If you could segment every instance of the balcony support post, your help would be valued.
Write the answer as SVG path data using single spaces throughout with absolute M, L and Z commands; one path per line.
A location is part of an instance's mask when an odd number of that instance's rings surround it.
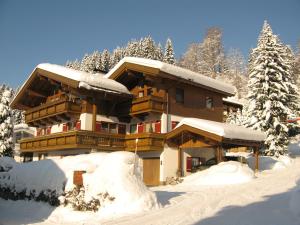
M 97 110 L 97 106 L 94 102 L 93 105 L 92 109 L 93 107 L 92 112 L 93 110 L 92 119 L 92 131 L 96 131 L 96 122 Z

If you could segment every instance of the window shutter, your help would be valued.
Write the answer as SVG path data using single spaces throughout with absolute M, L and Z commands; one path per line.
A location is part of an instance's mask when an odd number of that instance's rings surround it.
M 101 131 L 101 122 L 96 122 L 96 131 L 99 132 Z
M 47 128 L 46 132 L 48 136 L 50 133 L 51 135 L 51 126 L 50 126 L 48 127 Z
M 161 133 L 161 121 L 157 121 L 155 124 L 155 133 Z
M 143 133 L 144 131 L 144 125 L 145 124 L 141 123 L 139 124 L 138 125 L 138 133 Z
M 191 172 L 192 168 L 192 157 L 187 157 L 186 160 L 186 170 L 187 172 Z
M 64 132 L 68 131 L 68 127 L 66 123 L 64 123 L 63 126 L 63 132 Z
M 76 122 L 76 130 L 81 130 L 81 121 L 80 120 Z

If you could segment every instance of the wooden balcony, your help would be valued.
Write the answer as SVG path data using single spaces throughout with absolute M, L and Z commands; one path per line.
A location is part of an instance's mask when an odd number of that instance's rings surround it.
M 143 114 L 151 112 L 163 113 L 164 109 L 164 99 L 161 97 L 155 96 L 149 95 L 151 96 L 148 96 L 137 98 L 132 101 L 132 105 L 130 111 L 130 115 L 132 115 Z
M 135 151 L 136 147 L 136 139 L 138 139 L 137 146 L 137 151 L 162 151 L 164 148 L 164 142 L 165 136 L 164 134 L 156 133 L 142 133 L 138 134 L 134 134 L 126 135 L 125 138 L 125 150 L 128 151 Z
M 111 151 L 118 150 L 116 151 L 124 150 L 124 136 L 126 135 L 104 133 L 88 131 L 71 131 L 65 132 L 31 138 L 24 139 L 20 141 L 20 152 L 28 152 L 51 151 L 59 150 L 76 149 L 90 149 L 107 150 Z
M 69 101 L 65 99 L 59 99 L 54 101 L 43 104 L 26 111 L 25 114 L 25 121 L 28 125 L 33 126 L 35 126 L 51 124 L 54 122 L 60 122 L 64 120 L 68 120 L 71 115 L 78 115 L 81 113 L 81 109 L 80 105 L 75 103 L 76 102 Z
M 137 151 L 162 151 L 164 147 L 164 141 L 165 135 L 156 133 L 148 133 L 132 134 L 128 135 L 96 132 L 88 131 L 69 131 L 31 138 L 22 139 L 20 142 L 20 152 L 29 152 L 52 151 L 74 149 L 92 149 L 112 151 L 135 151 L 136 145 L 136 139 L 138 139 L 137 147 Z

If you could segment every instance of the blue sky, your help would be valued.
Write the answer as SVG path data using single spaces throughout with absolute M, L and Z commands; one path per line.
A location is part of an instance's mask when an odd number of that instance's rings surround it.
M 44 62 L 63 64 L 68 60 L 81 59 L 84 54 L 96 50 L 111 49 L 125 44 L 131 39 L 137 39 L 150 34 L 156 42 L 161 42 L 164 46 L 166 38 L 170 37 L 173 41 L 177 59 L 184 53 L 189 43 L 201 41 L 207 28 L 218 25 L 223 31 L 223 42 L 226 50 L 231 47 L 241 49 L 246 58 L 251 47 L 255 47 L 258 35 L 265 19 L 269 21 L 275 33 L 279 35 L 283 42 L 294 47 L 300 38 L 300 0 L 208 0 L 204 1 L 190 0 L 160 0 L 94 1 L 90 0 L 82 1 L 75 0 L 71 1 L 63 0 L 18 0 L 0 0 L 0 82 L 16 87 L 23 83 L 37 64 Z

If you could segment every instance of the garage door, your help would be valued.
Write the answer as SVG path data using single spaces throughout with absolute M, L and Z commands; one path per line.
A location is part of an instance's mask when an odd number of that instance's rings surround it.
M 144 183 L 149 186 L 156 186 L 160 184 L 160 159 L 158 158 L 144 158 L 143 161 L 143 175 Z

